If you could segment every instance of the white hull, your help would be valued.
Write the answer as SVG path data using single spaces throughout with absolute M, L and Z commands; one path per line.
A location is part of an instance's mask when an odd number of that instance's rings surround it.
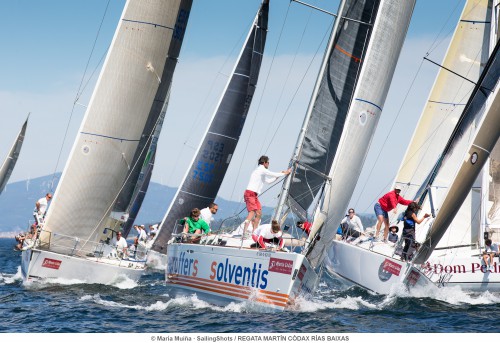
M 145 262 L 102 257 L 98 258 L 94 257 L 86 257 L 70 256 L 43 250 L 33 249 L 29 249 L 22 252 L 22 273 L 24 282 L 40 281 L 53 279 L 76 280 L 87 283 L 111 284 L 122 279 L 127 278 L 134 281 L 138 281 L 145 269 Z
M 446 287 L 459 286 L 462 290 L 482 292 L 485 291 L 496 292 L 500 292 L 500 264 L 497 257 L 494 258 L 493 271 L 488 271 L 482 260 L 479 251 L 473 252 L 469 252 L 468 256 L 464 255 L 460 256 L 449 254 L 445 256 L 439 257 L 432 256 L 425 265 L 422 265 L 422 272 L 438 285 Z
M 325 261 L 327 269 L 331 272 L 366 289 L 373 291 L 380 294 L 389 294 L 393 291 L 401 287 L 428 286 L 437 288 L 420 270 L 411 265 L 396 258 L 391 257 L 394 249 L 391 245 L 383 243 L 375 243 L 371 250 L 368 249 L 370 243 L 364 243 L 363 246 L 358 246 L 342 241 L 334 241 L 332 247 L 329 249 L 327 258 Z
M 168 248 L 168 263 L 166 271 L 166 284 L 174 293 L 185 294 L 195 294 L 200 298 L 210 303 L 223 306 L 233 302 L 243 302 L 247 301 L 274 310 L 283 310 L 292 305 L 297 296 L 311 294 L 317 286 L 318 276 L 303 255 L 290 252 L 276 252 L 265 250 L 234 247 L 178 243 L 171 243 Z

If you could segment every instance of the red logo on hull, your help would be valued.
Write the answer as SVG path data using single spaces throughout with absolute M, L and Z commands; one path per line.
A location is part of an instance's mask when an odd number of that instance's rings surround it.
M 392 261 L 388 259 L 385 259 L 383 267 L 383 270 L 397 276 L 399 276 L 401 269 L 401 265 Z
M 61 265 L 62 261 L 46 258 L 45 258 L 42 264 L 42 267 L 54 269 L 59 269 L 60 265 Z
M 270 258 L 268 270 L 271 272 L 275 272 L 285 274 L 291 275 L 293 267 L 293 261 L 275 258 Z
M 307 271 L 307 267 L 304 266 L 306 265 L 302 265 L 299 271 L 298 276 L 299 280 L 301 280 L 302 281 Z

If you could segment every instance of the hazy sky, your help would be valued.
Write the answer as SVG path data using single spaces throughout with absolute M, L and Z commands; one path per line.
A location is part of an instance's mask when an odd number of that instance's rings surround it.
M 63 169 L 79 127 L 101 66 L 99 62 L 107 50 L 124 5 L 125 0 L 111 0 L 105 17 L 103 18 L 108 0 L 0 1 L 0 41 L 2 49 L 0 68 L 0 161 L 5 157 L 29 111 L 31 115 L 22 152 L 10 182 L 43 176 Z M 266 154 L 271 158 L 270 169 L 275 171 L 287 168 L 308 103 L 333 17 L 288 0 L 271 0 L 268 39 L 258 86 L 241 139 L 219 194 L 223 198 L 239 202 L 259 155 Z M 246 34 L 260 4 L 260 0 L 194 0 L 185 38 L 173 83 L 171 98 L 159 144 L 153 181 L 175 187 L 179 184 L 191 160 L 223 89 Z M 359 212 L 372 212 L 373 203 L 390 188 L 437 72 L 437 67 L 427 62 L 421 64 L 424 55 L 440 63 L 465 0 L 417 0 L 411 24 L 371 148 L 351 204 Z M 338 1 L 311 0 L 307 2 L 332 12 L 337 12 Z M 262 196 L 263 203 L 272 207 L 279 186 Z M 73 107 L 81 83 L 87 86 Z

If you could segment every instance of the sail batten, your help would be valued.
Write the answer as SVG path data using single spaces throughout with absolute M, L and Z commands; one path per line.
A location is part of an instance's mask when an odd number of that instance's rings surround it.
M 192 0 L 176 0 L 172 1 L 152 0 L 146 2 L 138 0 L 129 0 L 126 4 L 85 115 L 49 210 L 41 237 L 42 241 L 51 243 L 51 249 L 57 249 L 56 241 L 60 238 L 68 237 L 84 241 L 97 241 L 104 229 L 105 221 L 113 210 L 120 193 L 127 192 L 127 196 L 123 198 L 124 209 L 129 203 L 131 194 L 136 182 L 145 154 L 139 153 L 147 150 L 142 142 L 146 142 L 163 106 L 157 100 L 165 98 L 169 88 L 173 71 L 168 64 L 177 62 L 169 58 L 169 53 L 174 49 L 180 48 L 189 16 Z M 106 137 L 127 137 L 133 140 L 111 140 Z M 99 133 L 89 136 L 83 133 Z M 127 166 L 131 166 L 134 170 L 128 170 Z M 141 138 L 138 142 L 133 137 Z
M 262 61 L 267 34 L 269 5 L 269 0 L 264 0 L 261 5 L 246 39 L 222 96 L 208 126 L 203 139 L 196 152 L 193 160 L 160 225 L 158 233 L 152 248 L 155 252 L 166 253 L 167 243 L 170 238 L 178 220 L 188 215 L 192 209 L 208 206 L 210 202 L 214 201 L 230 163 L 231 157 L 235 150 L 254 95 Z

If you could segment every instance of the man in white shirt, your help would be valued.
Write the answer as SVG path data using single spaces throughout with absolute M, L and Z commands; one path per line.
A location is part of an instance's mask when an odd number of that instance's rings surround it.
M 37 224 L 43 223 L 44 218 L 47 210 L 48 204 L 48 203 L 52 198 L 52 194 L 47 192 L 46 196 L 41 198 L 36 202 L 34 212 L 33 214 L 35 218 Z
M 136 246 L 137 246 L 139 242 L 146 242 L 147 238 L 147 236 L 144 225 L 135 225 L 134 227 L 137 231 L 138 233 L 135 239 L 134 244 Z
M 200 211 L 200 216 L 211 228 L 212 223 L 215 219 L 212 217 L 217 213 L 218 209 L 218 205 L 212 202 L 209 206 L 201 210 Z
M 121 232 L 118 232 L 117 231 L 115 240 L 113 241 L 113 245 L 114 245 L 117 251 L 118 256 L 121 257 L 125 256 L 127 255 L 127 251 L 128 245 L 126 239 L 123 237 L 122 236 Z
M 355 210 L 351 207 L 348 211 L 348 215 L 341 221 L 341 225 L 343 230 L 343 234 L 344 238 L 351 237 L 356 238 L 360 236 L 360 235 L 364 233 L 364 228 L 360 218 L 355 214 Z
M 291 169 L 280 172 L 272 172 L 268 170 L 269 164 L 269 156 L 261 156 L 258 161 L 258 166 L 252 173 L 246 190 L 244 194 L 244 198 L 248 212 L 245 222 L 245 234 L 251 221 L 252 223 L 252 232 L 256 229 L 260 220 L 262 213 L 262 206 L 258 200 L 258 196 L 262 191 L 264 183 L 271 183 L 276 181 L 280 177 L 291 174 Z
M 266 244 L 274 244 L 278 246 L 277 250 L 282 250 L 284 243 L 282 236 L 282 232 L 279 224 L 275 219 L 269 224 L 264 224 L 259 226 L 254 230 L 252 234 L 252 238 L 256 244 L 256 246 L 261 248 L 266 249 Z
M 483 259 L 487 268 L 488 271 L 493 271 L 493 259 L 494 257 L 499 255 L 499 243 L 495 242 L 494 241 L 493 243 L 491 239 L 486 239 L 485 242 L 485 251 L 483 254 Z

